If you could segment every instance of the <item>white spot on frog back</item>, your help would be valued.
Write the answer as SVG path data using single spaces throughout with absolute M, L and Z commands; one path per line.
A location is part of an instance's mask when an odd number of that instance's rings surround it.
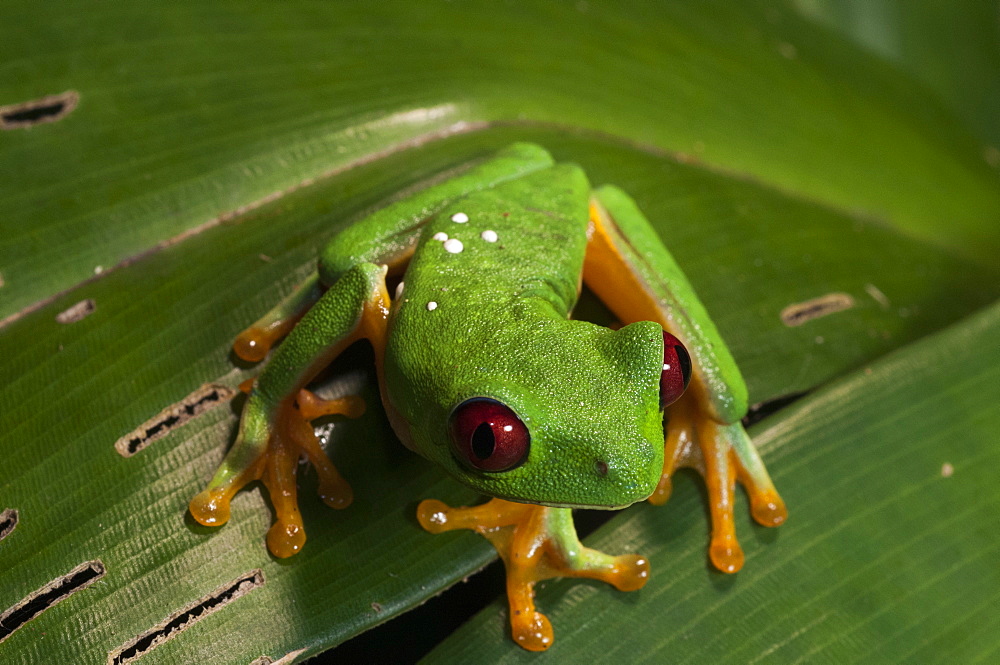
M 447 252 L 455 254 L 463 252 L 464 247 L 463 243 L 456 238 L 450 238 L 444 242 L 444 248 Z
M 428 311 L 433 311 L 438 307 L 438 303 L 434 301 L 431 301 L 427 303 L 426 307 Z
M 443 232 L 436 232 L 432 237 L 432 239 L 437 241 L 444 242 L 448 240 L 448 235 Z
M 453 215 L 452 214 L 451 221 L 458 223 L 465 223 L 469 221 L 469 217 L 465 212 L 460 212 Z
M 492 230 L 486 230 L 481 233 L 481 238 L 487 242 L 493 243 L 498 240 L 498 236 L 496 232 Z
M 404 282 L 400 281 L 396 288 L 395 293 L 395 299 L 399 299 L 403 292 L 404 286 Z

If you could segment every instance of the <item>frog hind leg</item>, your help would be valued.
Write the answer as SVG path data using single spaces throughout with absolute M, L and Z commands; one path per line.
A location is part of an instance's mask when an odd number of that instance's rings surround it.
M 385 288 L 385 268 L 363 263 L 348 272 L 318 300 L 275 353 L 253 386 L 243 411 L 237 439 L 206 488 L 190 501 L 189 510 L 197 522 L 209 526 L 218 526 L 229 520 L 231 498 L 247 483 L 260 479 L 267 488 L 277 517 L 268 534 L 268 547 L 275 556 L 283 558 L 299 552 L 306 539 L 297 503 L 296 470 L 299 457 L 305 455 L 318 471 L 320 495 L 327 504 L 336 508 L 346 507 L 351 501 L 351 490 L 319 445 L 309 421 L 332 412 L 356 418 L 363 410 L 363 401 L 356 397 L 333 400 L 322 400 L 305 389 L 306 384 L 349 345 L 359 339 L 369 339 L 375 351 L 377 365 L 381 363 L 389 301 Z
M 534 608 L 534 586 L 538 581 L 559 577 L 584 577 L 604 581 L 623 591 L 636 590 L 644 585 L 649 575 L 649 561 L 638 555 L 609 555 L 583 546 L 578 539 L 573 522 L 571 509 L 517 503 L 495 498 L 480 506 L 452 508 L 437 500 L 425 500 L 418 506 L 418 518 L 423 528 L 432 533 L 461 529 L 472 530 L 487 538 L 498 552 L 505 565 L 512 637 L 519 646 L 531 651 L 544 651 L 553 644 L 553 632 L 549 620 Z
M 664 468 L 658 486 L 648 501 L 662 505 L 670 495 L 672 475 L 678 467 L 693 467 L 702 473 L 708 490 L 712 529 L 709 556 L 714 566 L 725 572 L 736 572 L 742 567 L 744 558 L 736 536 L 733 515 L 735 485 L 738 480 L 748 490 L 753 518 L 763 526 L 779 526 L 788 514 L 757 452 L 740 422 L 747 409 L 747 391 L 739 370 L 724 344 L 712 342 L 720 337 L 688 280 L 634 202 L 622 190 L 605 186 L 594 193 L 591 208 L 591 231 L 584 268 L 584 281 L 624 324 L 640 320 L 654 320 L 685 343 L 693 361 L 693 376 L 687 392 L 667 409 Z

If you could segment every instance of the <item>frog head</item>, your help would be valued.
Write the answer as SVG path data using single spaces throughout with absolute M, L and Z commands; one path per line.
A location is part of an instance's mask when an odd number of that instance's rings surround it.
M 407 414 L 411 447 L 478 492 L 514 501 L 564 507 L 619 508 L 650 496 L 662 472 L 664 443 L 663 408 L 682 394 L 692 369 L 683 345 L 654 322 L 638 322 L 615 331 L 585 322 L 568 320 L 540 321 L 524 322 L 524 330 L 490 339 L 463 340 L 461 355 L 446 362 L 427 351 L 419 359 L 439 368 L 435 374 L 414 366 L 407 368 L 414 391 L 405 401 L 417 407 Z M 516 324 L 508 322 L 506 333 Z

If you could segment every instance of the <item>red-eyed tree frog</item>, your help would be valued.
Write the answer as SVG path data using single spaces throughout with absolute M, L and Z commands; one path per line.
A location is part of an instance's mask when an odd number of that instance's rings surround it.
M 786 510 L 740 420 L 748 407 L 746 387 L 731 355 L 684 275 L 631 198 L 615 187 L 592 189 L 581 167 L 557 163 L 538 145 L 515 144 L 381 209 L 336 235 L 320 254 L 317 271 L 279 305 L 238 337 L 233 350 L 247 361 L 261 361 L 278 340 L 287 335 L 251 388 L 236 441 L 207 487 L 190 502 L 191 515 L 203 525 L 221 525 L 228 520 L 230 499 L 243 485 L 260 478 L 268 489 L 277 516 L 266 540 L 273 555 L 287 558 L 301 549 L 306 538 L 297 504 L 295 467 L 302 454 L 318 469 L 322 499 L 334 508 L 347 506 L 352 492 L 317 442 L 310 421 L 324 414 L 356 415 L 363 406 L 358 398 L 326 401 L 307 390 L 311 380 L 353 341 L 366 338 L 373 347 L 382 402 L 395 433 L 404 445 L 493 500 L 473 508 L 452 508 L 431 499 L 419 504 L 418 519 L 429 532 L 472 529 L 490 539 L 506 565 L 512 636 L 524 649 L 543 650 L 552 644 L 552 627 L 533 605 L 533 586 L 540 579 L 565 576 L 598 578 L 622 590 L 638 589 L 648 580 L 648 564 L 640 555 L 609 555 L 581 546 L 570 513 L 576 507 L 618 509 L 644 499 L 660 504 L 668 498 L 674 469 L 688 465 L 702 472 L 708 488 L 712 526 L 709 556 L 718 569 L 735 573 L 744 563 L 732 521 L 735 480 L 747 488 L 754 518 L 766 527 L 784 522 Z M 616 330 L 569 318 L 584 282 L 624 325 Z M 386 280 L 399 281 L 390 297 Z

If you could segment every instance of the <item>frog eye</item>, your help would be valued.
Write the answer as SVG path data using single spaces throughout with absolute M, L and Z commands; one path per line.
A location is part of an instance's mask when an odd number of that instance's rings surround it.
M 516 467 L 526 459 L 530 443 L 530 436 L 526 427 L 513 410 L 500 402 L 489 398 L 472 398 L 461 403 L 453 410 L 449 419 L 449 432 L 453 451 L 459 460 L 479 470 L 491 472 L 505 471 Z
M 684 345 L 674 336 L 663 330 L 664 351 L 663 367 L 660 379 L 660 405 L 661 409 L 674 402 L 683 394 L 689 383 L 692 372 L 692 365 L 690 357 Z

